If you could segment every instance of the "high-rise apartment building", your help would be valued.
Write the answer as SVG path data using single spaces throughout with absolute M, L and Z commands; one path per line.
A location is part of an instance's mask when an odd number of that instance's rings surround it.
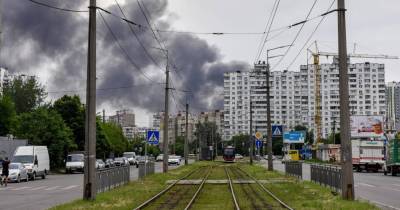
M 135 127 L 135 115 L 132 110 L 128 110 L 127 109 L 123 110 L 120 110 L 116 111 L 116 115 L 110 116 L 109 117 L 109 122 L 112 122 L 121 126 L 122 127 Z
M 387 124 L 386 123 L 386 128 L 392 130 L 399 130 L 400 128 L 400 83 L 398 82 L 389 82 L 386 87 L 387 116 L 386 120 Z
M 250 99 L 251 97 L 253 112 L 253 132 L 258 131 L 266 134 L 267 129 L 266 112 L 266 65 L 260 64 L 256 64 L 253 70 L 246 72 L 232 72 L 224 74 L 224 134 L 226 141 L 236 134 L 248 134 L 250 129 Z M 304 125 L 311 129 L 315 128 L 315 72 L 314 65 L 302 65 L 299 71 L 272 71 L 270 74 L 270 90 L 271 116 L 272 124 L 280 124 L 284 125 L 286 130 L 292 129 L 297 125 Z M 384 65 L 366 62 L 364 63 L 349 64 L 349 89 L 351 114 L 356 115 L 380 115 L 384 116 L 386 112 L 385 96 Z M 321 98 L 321 116 L 322 132 L 323 138 L 327 138 L 332 130 L 333 124 L 335 121 L 337 130 L 340 122 L 339 115 L 340 108 L 339 101 L 339 80 L 338 61 L 335 57 L 333 64 L 320 64 Z

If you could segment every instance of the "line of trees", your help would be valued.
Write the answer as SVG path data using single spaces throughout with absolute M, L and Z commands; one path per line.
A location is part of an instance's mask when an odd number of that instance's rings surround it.
M 52 168 L 60 168 L 64 166 L 64 160 L 69 151 L 84 151 L 85 129 L 85 107 L 80 100 L 79 96 L 71 96 L 65 95 L 52 103 L 44 103 L 47 96 L 45 89 L 35 78 L 31 78 L 25 81 L 21 78 L 17 77 L 12 83 L 6 84 L 3 88 L 3 92 L 0 96 L 0 136 L 4 136 L 10 134 L 18 138 L 28 139 L 28 143 L 32 145 L 44 145 L 48 147 L 50 158 L 50 163 Z M 133 148 L 132 146 L 124 136 L 120 127 L 111 123 L 104 123 L 98 118 L 96 122 L 97 133 L 96 150 L 96 154 L 98 158 L 105 158 L 111 155 L 119 156 L 124 152 Z

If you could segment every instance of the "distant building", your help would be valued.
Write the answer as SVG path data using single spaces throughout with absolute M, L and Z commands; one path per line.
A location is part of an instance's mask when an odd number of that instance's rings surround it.
M 198 115 L 197 120 L 197 121 L 202 123 L 206 122 L 206 121 L 215 123 L 217 127 L 217 129 L 216 133 L 220 134 L 222 137 L 224 133 L 223 131 L 224 129 L 224 112 L 221 110 L 213 110 L 215 111 L 203 112 L 202 112 Z
M 23 74 L 13 74 L 11 73 L 5 68 L 0 67 L 0 96 L 3 92 L 4 85 L 5 86 L 10 84 L 14 81 L 13 80 L 17 78 L 22 79 L 23 82 L 25 82 L 30 79 L 34 79 L 37 77 L 35 76 L 31 76 Z
M 135 127 L 135 114 L 130 110 L 126 109 L 124 110 L 120 110 L 116 111 L 116 115 L 110 116 L 109 117 L 109 122 L 112 122 L 123 127 Z
M 386 128 L 392 130 L 399 130 L 400 128 L 400 82 L 389 82 L 386 86 L 387 116 L 387 124 Z

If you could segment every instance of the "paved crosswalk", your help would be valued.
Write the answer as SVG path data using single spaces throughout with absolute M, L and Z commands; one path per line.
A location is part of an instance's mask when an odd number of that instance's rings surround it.
M 80 186 L 78 185 L 60 186 L 24 186 L 20 187 L 10 186 L 10 185 L 6 187 L 0 187 L 0 192 L 3 191 L 39 191 L 37 190 L 46 191 L 61 191 L 70 190 L 79 189 Z

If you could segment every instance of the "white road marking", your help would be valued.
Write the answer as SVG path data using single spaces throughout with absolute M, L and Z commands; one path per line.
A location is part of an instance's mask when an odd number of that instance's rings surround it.
M 0 186 L 0 191 L 9 190 L 11 190 L 15 187 L 7 187 L 9 186 L 6 187 L 2 186 L 1 188 Z
M 58 188 L 59 187 L 61 186 L 53 186 L 55 187 L 51 187 L 44 190 L 48 191 L 53 190 Z
M 389 205 L 378 201 L 370 200 L 370 202 L 375 203 L 382 206 L 396 210 L 400 210 L 400 208 Z
M 37 190 L 42 189 L 48 187 L 46 186 L 38 186 L 40 187 L 36 187 L 29 190 Z
M 370 187 L 375 187 L 377 186 L 365 183 L 358 183 L 358 185 L 360 185 Z
M 19 190 L 28 189 L 32 187 L 21 187 L 17 188 L 11 189 L 15 191 Z
M 78 185 L 73 185 L 69 186 L 66 187 L 60 189 L 62 190 L 67 190 L 80 186 Z

